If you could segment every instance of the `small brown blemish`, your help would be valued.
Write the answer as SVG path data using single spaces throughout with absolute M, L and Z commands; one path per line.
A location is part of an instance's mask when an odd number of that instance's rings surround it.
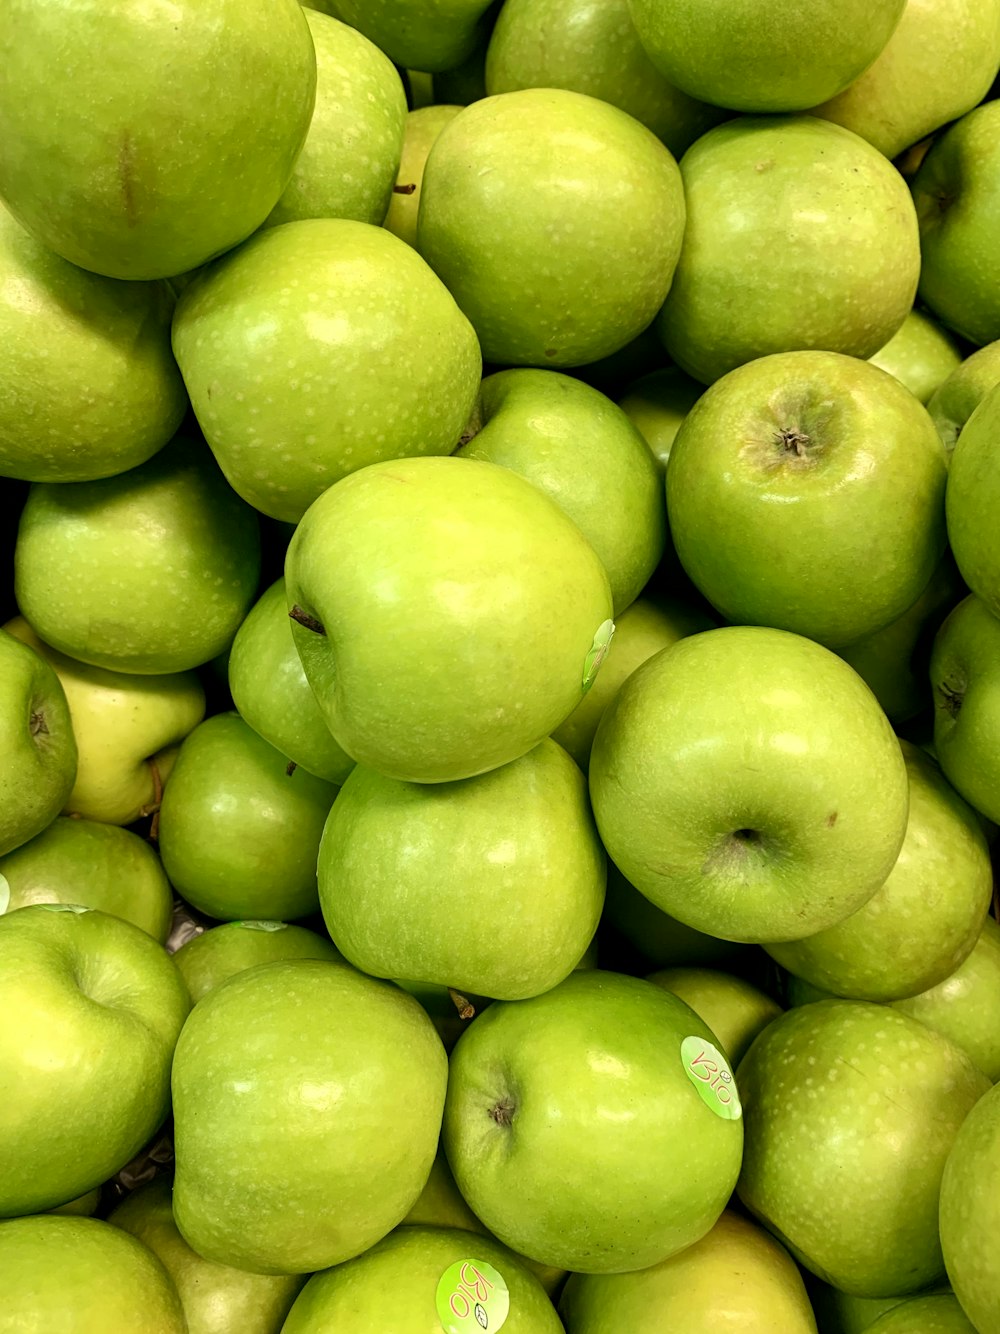
M 833 828 L 837 821 L 839 812 L 834 811 L 826 817 L 825 823 L 828 828 Z
M 558 353 L 558 349 L 554 348 L 546 348 L 544 354 L 547 358 L 554 358 Z
M 136 227 L 138 220 L 135 193 L 135 151 L 130 131 L 126 129 L 122 132 L 118 156 L 118 173 L 123 212 L 128 227 Z
M 285 771 L 287 776 L 292 776 L 298 766 L 296 762 L 291 759 L 286 766 Z

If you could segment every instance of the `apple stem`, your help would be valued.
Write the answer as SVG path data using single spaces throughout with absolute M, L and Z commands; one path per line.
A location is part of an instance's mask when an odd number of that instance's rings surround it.
M 457 1010 L 460 1018 L 463 1020 L 471 1020 L 476 1014 L 475 1008 L 468 999 L 459 993 L 455 989 L 448 987 L 449 995 Z
M 292 776 L 298 766 L 296 762 L 291 760 L 286 764 L 285 772 L 288 777 Z
M 307 629 L 317 634 L 324 635 L 326 634 L 325 628 L 319 620 L 305 611 L 296 604 L 292 608 L 289 612 L 289 617 Z
M 417 186 L 415 182 L 414 183 L 396 184 L 393 187 L 393 193 L 403 195 L 411 195 L 416 192 Z

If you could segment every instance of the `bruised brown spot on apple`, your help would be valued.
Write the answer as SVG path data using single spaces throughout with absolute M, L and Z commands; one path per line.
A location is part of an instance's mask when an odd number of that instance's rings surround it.
M 29 721 L 29 732 L 32 737 L 36 737 L 40 735 L 48 735 L 49 731 L 44 713 L 40 710 L 36 709 L 30 714 Z
M 393 186 L 393 193 L 403 195 L 412 195 L 417 190 L 417 185 L 415 182 L 402 184 L 398 183 Z
M 544 354 L 547 358 L 554 358 L 558 353 L 558 349 L 552 348 L 546 348 Z
M 938 693 L 942 709 L 953 719 L 960 713 L 964 698 L 964 690 L 951 685 L 947 682 L 942 682 L 938 687 Z
M 496 1124 L 500 1126 L 509 1127 L 513 1121 L 516 1109 L 514 1101 L 508 1096 L 503 1096 L 489 1110 L 489 1114 Z
M 134 147 L 130 131 L 126 129 L 122 132 L 118 155 L 118 172 L 123 212 L 128 226 L 135 227 L 138 221 L 135 194 L 135 170 Z
M 317 618 L 306 612 L 296 603 L 288 613 L 289 617 L 315 634 L 326 635 L 325 627 Z
M 839 811 L 832 811 L 826 818 L 825 823 L 828 828 L 833 828 L 837 822 Z

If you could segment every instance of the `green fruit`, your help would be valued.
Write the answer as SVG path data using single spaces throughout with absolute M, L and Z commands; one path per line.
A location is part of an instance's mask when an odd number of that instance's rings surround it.
M 649 975 L 648 980 L 677 996 L 692 1008 L 710 1028 L 733 1066 L 738 1065 L 756 1036 L 783 1012 L 780 1005 L 744 979 L 715 969 L 684 967 L 659 970 Z
M 897 333 L 876 353 L 869 358 L 870 362 L 894 376 L 922 403 L 927 404 L 936 390 L 961 363 L 961 354 L 953 337 L 922 312 L 914 310 L 906 318 Z
M 867 1329 L 866 1334 L 977 1334 L 977 1331 L 966 1317 L 954 1296 L 943 1294 L 917 1298 L 903 1302 L 881 1316 Z
M 705 390 L 704 386 L 688 376 L 675 365 L 647 373 L 633 382 L 618 403 L 643 435 L 661 471 L 665 472 L 670 452 L 678 431 L 686 416 Z
M 970 594 L 950 613 L 938 632 L 931 655 L 930 673 L 934 702 L 934 745 L 939 764 L 951 784 L 979 813 L 996 822 L 1000 821 L 1000 711 L 1000 622 L 980 599 Z
M 430 149 L 443 128 L 457 115 L 461 108 L 454 105 L 431 105 L 410 111 L 407 116 L 397 177 L 383 225 L 390 231 L 408 244 L 415 247 L 420 194 L 424 168 Z
M 194 937 L 179 948 L 173 957 L 195 1003 L 231 977 L 257 965 L 293 959 L 316 959 L 342 962 L 341 954 L 326 937 L 306 928 L 272 920 L 229 921 Z
M 1000 1262 L 995 1241 L 1000 1223 L 1000 1089 L 994 1088 L 975 1106 L 960 1129 L 946 1163 L 940 1194 L 940 1234 L 947 1274 L 957 1298 L 980 1334 L 1000 1328 Z
M 360 30 L 399 67 L 431 72 L 454 69 L 473 51 L 490 0 L 306 0 L 308 7 L 324 11 Z
M 970 417 L 987 393 L 1000 383 L 1000 339 L 974 352 L 957 367 L 938 389 L 927 405 L 947 451 L 951 452 Z
M 1000 389 L 999 382 L 982 400 L 966 423 L 952 455 L 946 497 L 946 508 L 948 536 L 960 573 L 970 588 L 994 615 L 1000 616 L 1000 554 L 993 529 L 996 506 L 1000 501 Z

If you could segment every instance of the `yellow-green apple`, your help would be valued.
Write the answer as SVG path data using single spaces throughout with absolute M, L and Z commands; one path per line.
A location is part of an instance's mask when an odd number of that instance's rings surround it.
M 236 635 L 228 659 L 228 682 L 234 704 L 245 722 L 265 740 L 309 773 L 337 785 L 342 784 L 355 764 L 333 738 L 307 680 L 292 636 L 284 578 L 278 579 L 264 592 L 246 617 Z
M 868 359 L 873 364 L 893 375 L 923 403 L 927 404 L 936 390 L 959 365 L 963 359 L 955 338 L 923 312 L 914 309 L 907 316 L 900 328 L 886 344 Z
M 286 185 L 307 130 L 315 96 L 315 57 L 307 24 L 297 0 L 176 0 L 165 6 L 80 7 L 60 1 L 40 7 L 27 0 L 13 0 L 7 11 L 0 56 L 5 72 L 0 98 L 0 188 L 11 211 L 45 245 L 78 266 L 123 279 L 159 278 L 186 272 L 244 239 L 263 221 Z M 52 61 L 60 61 L 62 76 L 52 82 Z
M 481 26 L 485 23 L 490 0 L 400 0 L 306 0 L 307 7 L 328 13 L 362 32 L 399 67 L 428 72 L 449 70 L 460 64 L 474 49 Z
M 182 294 L 174 316 L 173 345 L 196 415 L 221 468 L 236 492 L 265 515 L 297 522 L 311 502 L 335 481 L 370 463 L 414 455 L 450 453 L 456 447 L 473 405 L 482 370 L 476 335 L 450 293 L 415 251 L 382 228 L 344 218 L 295 221 L 259 232 L 244 245 L 201 272 Z
M 909 783 L 909 812 L 906 833 L 898 858 L 882 887 L 852 915 L 820 933 L 786 943 L 770 943 L 765 948 L 784 968 L 835 995 L 865 1000 L 886 1001 L 919 994 L 945 980 L 968 957 L 980 935 L 992 898 L 993 885 L 989 849 L 975 813 L 947 782 L 935 761 L 914 745 L 901 741 Z
M 160 1176 L 129 1195 L 110 1214 L 107 1221 L 147 1246 L 165 1268 L 179 1296 L 189 1334 L 280 1334 L 283 1322 L 305 1280 L 299 1275 L 267 1275 L 255 1274 L 214 1263 L 201 1257 L 188 1245 L 178 1231 L 172 1212 L 172 1186 L 170 1180 Z
M 748 953 L 749 946 L 729 941 L 698 931 L 663 912 L 626 880 L 619 869 L 609 860 L 605 909 L 602 921 L 618 932 L 631 947 L 659 968 L 686 966 L 718 967 L 730 964 Z
M 513 762 L 474 778 L 428 786 L 389 778 L 359 764 L 348 777 L 327 819 L 319 851 L 318 871 L 321 908 L 331 939 L 351 963 L 370 975 L 429 983 L 506 1000 L 523 999 L 549 990 L 573 971 L 597 929 L 604 898 L 607 865 L 589 805 L 586 781 L 576 763 L 550 738 Z
M 739 1170 L 743 1139 L 739 1099 L 726 1058 L 716 1050 L 712 1033 L 684 1001 L 641 979 L 598 970 L 576 972 L 548 993 L 528 1000 L 494 1003 L 471 1023 L 452 1053 L 443 1135 L 445 1150 L 461 1192 L 475 1213 L 504 1244 L 541 1262 L 585 1274 L 646 1269 L 700 1239 L 714 1225 L 730 1195 Z
M 454 1334 L 502 1328 L 506 1334 L 562 1334 L 563 1327 L 542 1286 L 521 1260 L 493 1238 L 453 1228 L 406 1226 L 393 1231 L 364 1254 L 310 1278 L 294 1305 L 282 1334 L 320 1334 L 335 1329 L 341 1334 L 370 1334 L 375 1330 L 391 1330 L 393 1334 L 426 1334 L 431 1330 Z
M 17 617 L 3 627 L 52 664 L 67 698 L 78 754 L 76 779 L 63 809 L 68 813 L 114 825 L 126 825 L 155 810 L 176 757 L 178 745 L 205 715 L 205 691 L 195 671 L 164 675 L 142 676 L 84 664 L 43 643 L 23 617 Z
M 939 387 L 927 405 L 946 449 L 950 453 L 969 419 L 987 393 L 1000 383 L 1000 339 L 977 350 L 964 360 Z
M 690 95 L 712 104 L 746 112 L 802 111 L 846 88 L 876 59 L 899 22 L 906 0 L 816 0 L 805 9 L 785 0 L 766 0 L 762 3 L 734 0 L 708 4 L 701 0 L 676 0 L 667 7 L 655 0 L 627 0 L 640 41 L 657 70 Z
M 995 1242 L 1000 1222 L 1000 1085 L 977 1102 L 959 1131 L 945 1166 L 940 1195 L 940 1236 L 948 1278 L 962 1306 L 980 1334 L 1000 1328 L 1000 1256 Z
M 18 1334 L 134 1334 L 189 1334 L 179 1296 L 160 1260 L 142 1242 L 105 1222 L 89 1218 L 39 1216 L 0 1221 L 0 1267 L 4 1296 L 3 1324 Z
M 173 1214 L 184 1239 L 205 1259 L 258 1273 L 308 1273 L 361 1254 L 402 1221 L 426 1182 L 438 1143 L 447 1079 L 447 1058 L 434 1028 L 416 1000 L 392 985 L 366 977 L 344 963 L 300 959 L 261 965 L 231 977 L 197 1003 L 179 1039 L 172 1075 L 176 1161 Z
M 0 334 L 5 350 L 0 382 L 0 475 L 49 482 L 72 482 L 112 475 L 140 464 L 170 439 L 184 415 L 188 399 L 169 345 L 173 298 L 165 283 L 126 283 L 100 277 L 71 265 L 29 235 L 0 201 Z
M 16 1092 L 0 1105 L 0 1148 L 5 1166 L 0 1185 L 0 1217 L 23 1215 L 52 1207 L 93 1188 L 126 1165 L 163 1121 L 169 1109 L 169 1078 L 174 1047 L 190 1004 L 183 981 L 163 947 L 135 925 L 102 912 L 61 904 L 40 904 L 0 916 L 0 1083 Z
M 91 1190 L 62 1205 L 53 1208 L 44 1212 L 55 1214 L 85 1217 L 91 1217 L 95 1214 L 101 1203 L 101 1187 L 96 1187 Z
M 828 350 L 863 358 L 873 355 L 897 332 L 912 307 L 921 267 L 917 216 L 905 182 L 890 162 L 863 140 L 839 126 L 808 116 L 742 117 L 709 131 L 686 153 L 681 166 L 688 214 L 683 247 L 670 292 L 656 323 L 670 358 L 696 379 L 708 384 L 737 366 L 763 355 L 798 349 Z
M 406 97 L 400 74 L 382 51 L 357 30 L 325 14 L 307 8 L 306 16 L 316 55 L 316 100 L 308 132 L 286 188 L 265 222 L 267 226 L 307 218 L 349 218 L 381 226 L 387 210 L 400 158 L 407 110 Z
M 935 638 L 930 667 L 934 704 L 934 747 L 937 758 L 949 782 L 976 810 L 994 822 L 1000 822 L 1000 638 L 1000 622 L 980 599 L 971 594 L 949 614 Z
M 737 1071 L 744 1111 L 746 1142 L 738 1193 L 745 1206 L 783 1241 L 802 1265 L 833 1286 L 859 1296 L 909 1295 L 944 1277 L 938 1230 L 938 1199 L 945 1162 L 963 1120 L 991 1085 L 966 1054 L 940 1035 L 890 1007 L 855 1001 L 830 999 L 791 1010 L 768 1026 L 753 1044 Z
M 961 575 L 969 587 L 994 615 L 1000 616 L 1000 555 L 994 529 L 996 509 L 1000 502 L 1000 387 L 999 383 L 987 393 L 966 423 L 952 453 L 946 496 L 946 510 L 948 538 Z
M 416 458 L 373 465 L 334 484 L 309 508 L 289 544 L 285 570 L 293 633 L 306 675 L 335 738 L 354 760 L 403 781 L 434 782 L 470 777 L 520 757 L 548 735 L 574 710 L 597 674 L 613 628 L 610 586 L 600 559 L 572 521 L 531 483 L 506 469 L 477 459 Z
M 326 937 L 304 927 L 273 920 L 245 920 L 225 923 L 207 930 L 185 942 L 174 954 L 174 961 L 186 984 L 193 1002 L 198 1001 L 230 977 L 261 964 L 301 958 L 340 961 L 342 956 Z
M 21 613 L 44 642 L 71 657 L 114 671 L 158 675 L 186 670 L 208 661 L 228 646 L 256 593 L 259 564 L 259 533 L 256 513 L 232 492 L 203 442 L 179 436 L 147 462 L 116 477 L 66 484 L 34 483 L 21 514 L 15 553 L 15 593 Z
M 131 922 L 161 943 L 166 941 L 171 922 L 173 894 L 156 852 L 148 842 L 131 831 L 103 822 L 62 816 L 57 818 L 34 838 L 0 859 L 0 898 L 7 894 L 6 912 L 40 903 L 80 904 Z
M 196 728 L 185 741 L 164 792 L 159 819 L 159 845 L 165 871 L 177 891 L 200 912 L 219 919 L 261 918 L 278 921 L 303 917 L 318 909 L 316 858 L 324 823 L 337 793 L 336 787 L 289 763 L 286 757 L 255 733 L 234 711 L 212 716 Z
M 644 125 L 605 101 L 562 89 L 535 88 L 498 94 L 468 105 L 441 131 L 429 154 L 424 171 L 417 229 L 417 249 L 444 281 L 475 328 L 487 362 L 562 368 L 595 361 L 620 349 L 648 326 L 668 292 L 680 249 L 685 219 L 684 191 L 674 156 Z
M 0 628 L 0 754 L 4 755 L 0 772 L 0 857 L 13 850 L 42 832 L 60 812 L 75 782 L 78 754 L 65 692 L 51 665 L 26 644 Z
M 867 902 L 886 879 L 903 844 L 908 806 L 907 772 L 899 744 L 870 690 L 850 667 L 821 645 L 784 631 L 757 627 L 726 627 L 687 637 L 649 659 L 629 677 L 603 715 L 592 750 L 589 774 L 594 813 L 608 853 L 630 882 L 662 910 L 705 933 L 748 942 L 798 939 L 835 925 Z
M 900 1303 L 881 1315 L 866 1329 L 865 1334 L 978 1334 L 977 1330 L 965 1315 L 958 1300 L 949 1293 L 912 1298 Z
M 426 159 L 434 142 L 441 131 L 461 110 L 460 105 L 436 104 L 417 108 L 407 113 L 398 172 L 383 226 L 411 246 L 415 246 L 420 193 Z
M 639 431 L 612 401 L 588 384 L 557 372 L 525 368 L 497 372 L 483 380 L 476 412 L 457 454 L 501 465 L 524 477 L 546 494 L 575 522 L 599 556 L 610 580 L 615 615 L 625 610 L 644 588 L 662 557 L 666 541 L 666 514 L 662 482 L 651 453 Z
M 690 377 L 676 365 L 651 371 L 633 382 L 618 403 L 643 435 L 661 471 L 665 472 L 671 448 L 684 418 L 704 391 L 704 386 Z
M 560 1297 L 559 1310 L 568 1334 L 606 1334 L 613 1329 L 628 1330 L 630 1334 L 662 1334 L 666 1329 L 700 1334 L 816 1334 L 816 1323 L 800 1272 L 786 1250 L 766 1232 L 736 1212 L 726 1210 L 709 1233 L 693 1245 L 645 1271 L 619 1274 L 571 1275 Z
M 732 1065 L 737 1066 L 756 1036 L 783 1011 L 779 1004 L 747 980 L 721 970 L 708 968 L 679 967 L 659 970 L 649 975 L 648 980 L 677 996 L 692 1008 L 710 1028 Z

